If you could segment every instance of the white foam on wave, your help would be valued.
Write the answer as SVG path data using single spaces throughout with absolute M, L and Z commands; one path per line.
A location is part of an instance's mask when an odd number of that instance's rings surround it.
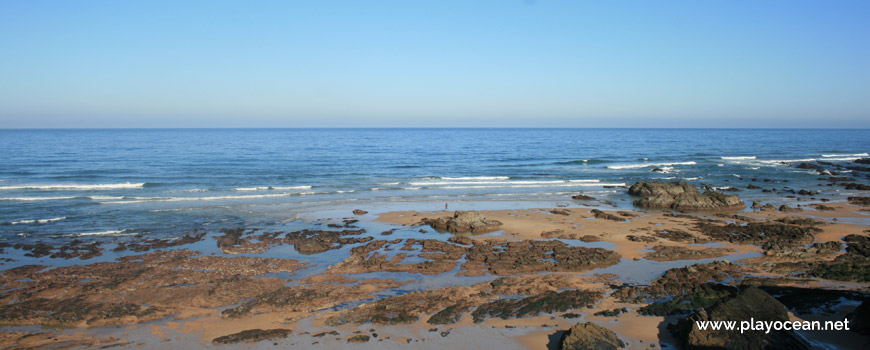
M 420 187 L 406 187 L 401 189 L 405 190 L 419 190 L 422 188 Z
M 208 189 L 204 189 L 194 188 L 196 189 L 192 189 L 184 190 L 184 192 L 189 192 L 193 193 L 198 192 L 205 192 L 209 191 Z
M 141 203 L 164 202 L 200 201 L 232 200 L 245 199 L 254 199 L 280 197 L 294 196 L 298 196 L 314 194 L 313 192 L 293 192 L 291 193 L 268 194 L 252 195 L 220 196 L 198 197 L 135 197 L 130 200 L 99 202 L 102 204 L 126 204 Z
M 860 153 L 858 154 L 821 154 L 821 156 L 825 158 L 846 157 L 865 157 L 870 156 L 870 154 L 866 153 Z
M 470 180 L 509 180 L 509 176 L 479 176 L 477 177 L 440 177 L 440 179 L 445 180 L 455 180 L 459 181 Z
M 242 187 L 232 189 L 235 191 L 250 191 L 271 190 L 284 190 L 305 189 L 309 189 L 312 187 L 310 186 L 260 186 L 256 187 Z
M 581 183 L 597 183 L 601 180 L 550 180 L 530 181 L 514 180 L 516 181 L 506 180 L 501 181 L 431 181 L 409 182 L 409 185 L 416 186 L 431 186 L 454 185 L 478 185 L 511 184 L 522 185 L 545 184 Z
M 144 183 L 131 183 L 118 184 L 59 184 L 37 185 L 26 185 L 4 186 L 0 186 L 0 190 L 47 190 L 51 191 L 64 190 L 102 190 L 125 189 L 140 188 L 144 186 Z
M 125 198 L 122 196 L 88 196 L 90 199 L 99 201 L 102 200 L 120 200 Z
M 452 186 L 444 186 L 438 188 L 445 189 L 471 189 L 494 188 L 538 188 L 561 187 L 591 187 L 614 186 L 625 186 L 625 183 L 605 183 L 601 184 L 581 183 L 570 183 L 566 184 L 553 184 L 545 185 L 541 184 L 533 185 L 507 185 L 509 184 L 502 185 L 474 185 Z
M 0 200 L 21 201 L 39 201 L 58 200 L 62 200 L 73 199 L 77 197 L 71 196 L 56 196 L 54 197 L 0 197 Z
M 753 160 L 758 158 L 755 156 L 722 156 L 724 157 L 719 157 L 723 160 Z
M 401 183 L 399 182 L 392 182 L 388 183 L 380 183 L 377 185 L 388 186 L 393 186 L 398 185 Z
M 685 162 L 681 162 L 659 163 L 647 163 L 631 164 L 609 165 L 605 168 L 611 169 L 615 169 L 619 170 L 626 169 L 638 169 L 650 167 L 661 167 L 665 166 L 686 165 L 696 165 L 697 163 L 693 161 L 689 161 Z
M 64 235 L 66 237 L 72 237 L 93 236 L 130 236 L 139 234 L 134 232 L 127 232 L 130 230 L 125 229 L 121 230 L 113 230 L 94 232 L 87 232 Z
M 36 223 L 38 224 L 42 224 L 49 223 L 64 220 L 67 218 L 65 217 L 56 217 L 58 218 L 42 219 L 22 220 L 8 223 L 11 225 L 28 224 Z

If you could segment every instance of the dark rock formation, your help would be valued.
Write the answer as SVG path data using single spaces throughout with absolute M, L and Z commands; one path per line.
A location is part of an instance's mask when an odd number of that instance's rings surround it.
M 256 329 L 251 329 L 236 333 L 215 338 L 212 342 L 216 344 L 232 344 L 246 342 L 257 342 L 263 340 L 275 339 L 280 338 L 285 338 L 293 332 L 288 329 L 272 329 L 268 330 Z
M 620 308 L 616 309 L 600 311 L 593 314 L 596 316 L 612 317 L 616 317 L 619 315 L 623 313 L 627 313 L 629 309 L 625 308 Z
M 812 276 L 835 280 L 846 281 L 855 281 L 866 282 L 870 281 L 870 237 L 852 234 L 845 237 L 844 239 L 847 244 L 846 253 L 831 261 L 820 262 L 811 269 L 808 274 Z
M 652 247 L 653 251 L 646 254 L 644 258 L 649 260 L 660 261 L 689 260 L 693 260 L 720 257 L 727 255 L 734 250 L 730 249 L 724 248 L 703 248 L 695 249 L 678 246 L 670 246 L 659 245 Z
M 572 199 L 577 200 L 595 200 L 595 198 L 593 197 L 581 194 L 576 195 L 572 196 Z
M 591 212 L 595 216 L 593 217 L 603 219 L 607 220 L 616 221 L 622 222 L 627 220 L 626 219 L 622 217 L 604 212 L 597 209 L 592 209 Z
M 736 196 L 710 191 L 700 193 L 696 187 L 686 182 L 672 182 L 668 183 L 657 181 L 649 181 L 647 182 L 637 182 L 629 188 L 628 194 L 643 197 L 633 203 L 642 207 L 682 210 L 709 210 L 732 209 L 743 209 L 746 205 Z
M 453 236 L 448 239 L 449 242 L 466 245 L 471 245 L 473 244 L 473 240 L 469 237 L 461 236 Z
M 353 214 L 356 215 L 363 215 L 368 213 L 367 211 L 359 209 L 355 209 L 354 211 L 353 209 Z
M 862 158 L 861 159 L 857 159 L 853 162 L 855 163 L 862 164 L 870 164 L 870 158 Z
M 422 219 L 421 224 L 429 225 L 436 229 L 445 230 L 456 233 L 481 233 L 496 230 L 503 224 L 495 220 L 487 220 L 483 215 L 476 211 L 464 211 L 456 210 L 452 218 L 448 217 L 443 217 L 435 219 Z
M 368 342 L 370 339 L 370 335 L 359 334 L 355 335 L 348 338 L 347 341 L 349 343 L 353 342 L 354 343 L 361 343 Z
M 700 330 L 695 326 L 695 321 L 719 321 L 724 320 L 747 321 L 751 320 L 760 321 L 788 321 L 789 317 L 785 306 L 764 291 L 754 287 L 741 290 L 735 297 L 727 298 L 688 317 L 679 321 L 672 329 L 684 349 L 711 349 L 715 348 L 728 349 L 809 349 L 810 345 L 792 331 L 773 330 L 768 333 L 764 331 L 753 330 L 742 332 L 731 330 Z
M 801 163 L 795 167 L 799 169 L 804 169 L 820 171 L 824 171 L 826 169 L 825 168 L 819 165 L 810 163 Z
M 562 349 L 567 350 L 586 350 L 590 349 L 599 350 L 621 349 L 626 345 L 619 339 L 615 333 L 608 329 L 599 326 L 591 322 L 579 323 L 572 327 L 566 334 L 562 341 Z
M 848 199 L 849 203 L 853 205 L 870 206 L 870 197 L 848 197 Z
M 573 309 L 583 307 L 591 307 L 604 296 L 600 292 L 577 290 L 569 290 L 561 292 L 550 291 L 537 295 L 515 300 L 507 299 L 501 299 L 479 306 L 472 314 L 475 323 L 483 322 L 488 317 L 498 317 L 504 319 L 520 317 L 533 316 L 543 313 L 549 313 L 562 312 Z
M 850 190 L 859 190 L 866 191 L 870 190 L 870 186 L 864 184 L 854 183 L 842 183 L 839 185 L 844 186 L 845 189 Z

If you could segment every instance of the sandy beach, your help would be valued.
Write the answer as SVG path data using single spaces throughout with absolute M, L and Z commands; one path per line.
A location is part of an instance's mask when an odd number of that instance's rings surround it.
M 675 305 L 660 302 L 715 281 L 733 287 L 792 288 L 812 296 L 812 289 L 835 292 L 844 302 L 809 305 L 789 311 L 793 319 L 815 319 L 847 315 L 870 291 L 870 283 L 858 277 L 820 278 L 818 267 L 833 263 L 849 252 L 839 244 L 847 235 L 868 236 L 868 226 L 844 222 L 866 219 L 864 207 L 831 202 L 824 210 L 807 209 L 794 212 L 764 210 L 679 213 L 668 210 L 600 210 L 595 207 L 560 207 L 473 211 L 478 221 L 499 224 L 482 232 L 454 233 L 438 231 L 434 222 L 460 215 L 453 211 L 356 211 L 343 217 L 323 217 L 309 220 L 310 229 L 288 233 L 251 230 L 239 230 L 167 240 L 146 240 L 96 252 L 75 247 L 41 247 L 47 252 L 73 252 L 82 263 L 55 267 L 23 265 L 2 273 L 3 301 L 15 303 L 2 311 L 3 345 L 38 348 L 54 344 L 85 347 L 109 345 L 124 348 L 176 346 L 218 348 L 242 345 L 257 348 L 283 344 L 304 348 L 332 348 L 352 343 L 355 348 L 403 348 L 409 345 L 448 349 L 481 340 L 481 345 L 521 349 L 559 349 L 568 328 L 589 321 L 613 332 L 627 348 L 642 349 L 677 346 L 681 341 L 666 327 L 686 314 L 667 309 Z M 866 339 L 859 335 L 835 338 L 824 332 L 807 332 L 804 338 L 849 347 Z M 752 238 L 720 235 L 721 227 L 765 227 L 767 234 Z M 799 246 L 779 247 L 793 239 L 792 232 L 807 233 L 814 248 L 834 243 L 839 249 L 823 250 Z M 87 257 L 118 254 L 112 261 L 88 264 Z M 814 307 L 831 307 L 831 316 L 812 311 Z M 33 255 L 41 248 L 19 246 Z M 281 258 L 293 250 L 298 258 Z M 329 259 L 305 261 L 322 255 Z

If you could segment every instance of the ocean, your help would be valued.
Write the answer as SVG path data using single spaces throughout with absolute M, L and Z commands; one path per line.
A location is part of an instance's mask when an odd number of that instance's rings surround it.
M 575 206 L 589 205 L 570 200 L 571 195 L 583 192 L 610 206 L 631 208 L 631 200 L 624 187 L 641 180 L 684 180 L 699 186 L 735 187 L 743 201 L 761 200 L 777 203 L 792 200 L 784 195 L 745 188 L 752 182 L 770 187 L 822 191 L 815 197 L 841 199 L 848 193 L 840 186 L 826 186 L 815 171 L 795 168 L 799 163 L 818 160 L 844 164 L 869 155 L 870 130 L 737 129 L 494 129 L 106 129 L 84 130 L 0 130 L 0 241 L 65 240 L 77 239 L 116 240 L 126 237 L 173 237 L 195 230 L 217 231 L 229 227 L 275 227 L 337 208 L 438 210 L 449 204 L 450 209 Z

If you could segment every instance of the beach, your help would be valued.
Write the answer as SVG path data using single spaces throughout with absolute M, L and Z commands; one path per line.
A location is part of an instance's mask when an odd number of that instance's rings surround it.
M 868 207 L 831 201 L 824 210 L 805 209 L 787 213 L 776 209 L 682 213 L 654 209 L 618 210 L 588 199 L 585 207 L 559 207 L 474 211 L 501 224 L 495 229 L 471 233 L 438 232 L 427 220 L 454 216 L 454 210 L 369 212 L 362 208 L 342 213 L 346 216 L 314 219 L 307 223 L 313 228 L 290 233 L 253 230 L 225 231 L 219 234 L 190 235 L 180 239 L 155 239 L 85 250 L 81 241 L 60 247 L 3 247 L 61 259 L 63 253 L 76 256 L 74 266 L 26 265 L 3 271 L 4 297 L 4 344 L 25 347 L 66 345 L 77 346 L 221 348 L 235 346 L 254 348 L 282 345 L 305 348 L 334 348 L 353 343 L 354 348 L 403 348 L 411 344 L 432 349 L 474 345 L 523 349 L 556 348 L 566 330 L 580 322 L 593 322 L 615 332 L 628 348 L 655 348 L 680 344 L 665 326 L 675 316 L 639 312 L 654 300 L 633 299 L 626 290 L 655 286 L 664 274 L 689 268 L 729 274 L 723 285 L 773 288 L 802 287 L 835 292 L 846 301 L 828 305 L 836 315 L 849 314 L 870 291 L 866 276 L 828 279 L 809 276 L 810 265 L 834 261 L 846 253 L 843 249 L 821 252 L 780 251 L 752 242 L 722 241 L 706 225 L 762 223 L 787 227 L 818 227 L 810 244 L 838 243 L 847 235 L 867 236 L 869 226 L 839 222 L 865 217 Z M 840 347 L 856 346 L 867 339 L 856 333 L 845 337 L 806 333 L 806 338 Z M 791 312 L 793 318 L 825 317 L 816 312 Z M 86 254 L 115 258 L 91 265 Z M 678 283 L 697 286 L 708 281 L 689 277 Z M 565 259 L 564 254 L 595 259 L 577 262 Z M 811 220 L 813 226 L 792 223 L 794 219 Z M 280 258 L 293 249 L 299 258 Z M 801 305 L 802 311 L 823 305 Z M 679 295 L 680 291 L 664 289 L 664 293 Z M 614 315 L 601 312 L 620 310 Z
M 479 158 L 481 151 L 440 155 L 426 161 L 395 159 L 369 168 L 339 167 L 321 160 L 276 160 L 268 165 L 238 161 L 238 150 L 225 151 L 208 162 L 228 164 L 224 172 L 210 165 L 197 171 L 188 155 L 172 153 L 157 169 L 134 168 L 149 158 L 120 162 L 145 175 L 116 174 L 94 179 L 88 168 L 110 167 L 97 159 L 82 163 L 73 180 L 58 179 L 56 174 L 70 169 L 6 172 L 0 186 L 2 212 L 0 344 L 13 348 L 271 348 L 277 345 L 298 348 L 460 348 L 555 349 L 584 337 L 632 349 L 690 347 L 698 338 L 680 324 L 705 315 L 822 321 L 852 319 L 856 330 L 755 333 L 753 341 L 789 341 L 801 347 L 859 348 L 868 341 L 858 314 L 868 299 L 870 212 L 867 193 L 867 154 L 859 149 L 831 146 L 831 150 L 796 151 L 786 155 L 728 156 L 681 150 L 682 154 L 645 159 L 625 150 L 602 157 L 564 162 L 568 155 L 499 166 L 513 156 L 475 163 L 454 160 Z M 252 141 L 273 131 L 236 132 L 260 152 L 270 147 Z M 501 137 L 514 131 L 480 131 L 499 147 Z M 155 133 L 133 133 L 132 144 L 153 140 Z M 39 169 L 19 166 L 15 157 L 5 160 L 11 169 Z M 721 345 L 740 337 L 708 337 Z M 189 135 L 209 141 L 214 130 Z M 197 177 L 172 177 L 185 171 L 195 171 Z M 771 310 L 734 305 L 773 305 Z M 287 166 L 285 176 L 268 168 Z M 747 154 L 749 149 L 734 149 L 730 154 Z M 305 167 L 291 168 L 287 163 L 304 162 Z M 334 174 L 310 175 L 334 168 Z M 405 142 L 393 139 L 387 149 Z

